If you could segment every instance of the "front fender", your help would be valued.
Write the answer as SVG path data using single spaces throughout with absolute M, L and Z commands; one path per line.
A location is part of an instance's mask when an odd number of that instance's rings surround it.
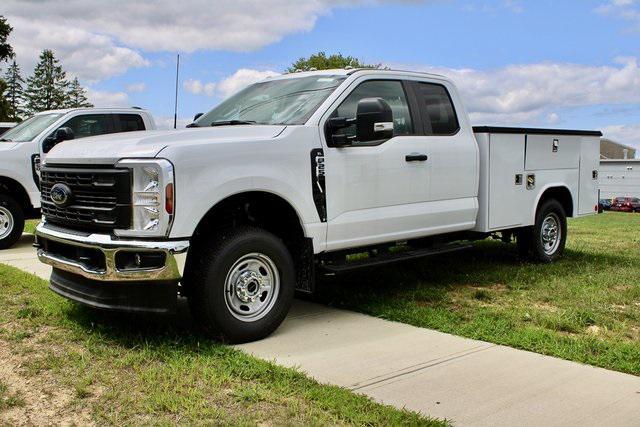
M 35 182 L 33 174 L 32 161 L 32 157 L 37 151 L 37 145 L 33 142 L 20 142 L 8 148 L 0 150 L 0 177 L 8 178 L 16 182 L 21 185 L 28 195 L 32 205 L 38 209 L 40 206 L 40 194 Z

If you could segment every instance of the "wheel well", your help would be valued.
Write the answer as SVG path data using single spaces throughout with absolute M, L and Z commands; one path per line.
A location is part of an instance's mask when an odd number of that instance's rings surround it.
M 299 284 L 310 279 L 306 276 L 309 263 L 312 262 L 313 253 L 311 239 L 306 239 L 301 222 L 294 208 L 284 199 L 271 193 L 261 192 L 246 192 L 229 197 L 218 203 L 205 215 L 197 226 L 191 240 L 191 245 L 186 263 L 185 276 L 183 282 L 185 294 L 188 294 L 189 273 L 197 259 L 197 254 L 202 252 L 198 249 L 205 247 L 210 239 L 218 230 L 244 225 L 253 225 L 266 230 L 281 238 L 290 251 L 296 263 Z
M 21 184 L 17 181 L 11 178 L 5 177 L 0 177 L 0 192 L 6 193 L 14 198 L 18 202 L 25 212 L 27 214 L 34 210 L 27 192 Z
M 540 199 L 538 203 L 538 209 L 546 200 L 553 199 L 557 200 L 563 207 L 565 211 L 567 217 L 573 217 L 573 201 L 572 196 L 569 190 L 565 187 L 553 187 L 545 190 Z
M 285 243 L 304 238 L 304 233 L 301 222 L 294 208 L 284 199 L 271 193 L 261 192 L 246 192 L 229 197 L 216 204 L 203 218 L 197 226 L 191 242 L 195 244 L 200 240 L 206 239 L 210 236 L 209 231 L 232 227 L 240 225 L 254 225 L 269 231 L 283 239 Z

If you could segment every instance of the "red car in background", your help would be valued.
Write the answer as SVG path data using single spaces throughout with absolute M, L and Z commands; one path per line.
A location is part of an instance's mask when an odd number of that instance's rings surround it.
M 612 211 L 633 212 L 640 212 L 640 199 L 631 197 L 619 197 L 612 200 L 611 209 Z

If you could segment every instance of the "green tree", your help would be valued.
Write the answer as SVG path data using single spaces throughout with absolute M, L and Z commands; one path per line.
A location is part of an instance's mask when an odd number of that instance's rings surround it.
M 94 106 L 88 100 L 86 95 L 86 91 L 80 84 L 76 76 L 70 84 L 66 99 L 65 108 L 88 108 Z
M 4 96 L 9 105 L 9 119 L 13 121 L 19 121 L 25 116 L 24 103 L 24 80 L 20 73 L 20 69 L 15 60 L 14 60 L 8 69 L 4 78 L 6 85 L 6 90 Z
M 11 46 L 7 43 L 8 35 L 12 32 L 13 28 L 9 25 L 5 17 L 0 15 L 0 62 L 2 62 L 13 57 L 14 56 L 14 52 Z
M 4 80 L 0 79 L 0 121 L 6 121 L 11 120 L 10 115 L 11 111 L 10 110 L 10 106 L 5 96 L 6 84 Z
M 46 110 L 64 108 L 66 104 L 66 101 L 69 88 L 69 83 L 66 78 L 66 74 L 51 50 L 45 49 L 41 53 L 39 62 L 34 69 L 34 74 L 27 79 L 27 88 L 25 92 L 26 106 L 29 113 L 34 113 Z
M 13 29 L 8 23 L 5 17 L 0 15 L 0 62 L 10 59 L 14 56 L 14 52 L 7 40 L 9 35 Z M 9 103 L 6 98 L 5 92 L 7 88 L 6 83 L 0 77 L 0 120 L 9 120 L 11 113 Z
M 301 58 L 294 62 L 287 70 L 289 73 L 297 71 L 306 71 L 330 69 L 339 69 L 348 67 L 357 68 L 376 68 L 380 65 L 367 65 L 355 57 L 349 56 L 344 56 L 340 53 L 327 56 L 327 53 L 321 51 L 306 58 Z

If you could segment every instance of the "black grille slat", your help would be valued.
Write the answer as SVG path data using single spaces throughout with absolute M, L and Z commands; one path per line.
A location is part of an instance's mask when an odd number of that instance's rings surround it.
M 131 224 L 131 175 L 128 169 L 84 169 L 49 167 L 44 166 L 41 172 L 41 184 L 42 212 L 47 222 L 60 225 L 70 229 L 86 231 L 110 231 L 116 229 L 128 229 Z M 65 184 L 73 192 L 73 201 L 69 206 L 65 207 L 56 206 L 51 199 L 51 188 L 58 183 Z

